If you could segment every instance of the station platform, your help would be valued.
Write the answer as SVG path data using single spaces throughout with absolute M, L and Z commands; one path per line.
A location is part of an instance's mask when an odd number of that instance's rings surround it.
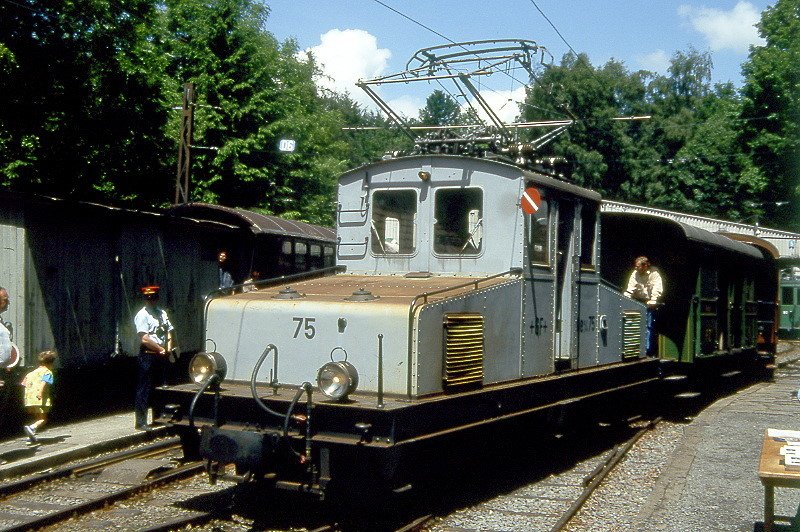
M 70 461 L 94 456 L 98 453 L 111 451 L 139 443 L 144 443 L 165 435 L 167 430 L 163 428 L 147 431 L 135 430 L 134 425 L 134 413 L 132 411 L 103 417 L 99 417 L 69 424 L 47 426 L 38 434 L 36 443 L 30 443 L 21 426 L 19 430 L 20 436 L 0 442 L 0 482 L 18 476 L 46 470 Z
M 702 410 L 685 428 L 682 438 L 648 498 L 641 506 L 633 530 L 674 532 L 681 531 L 746 531 L 761 532 L 764 528 L 764 488 L 757 473 L 766 429 L 800 430 L 800 404 L 795 394 L 800 386 L 800 365 L 792 364 L 800 359 L 800 343 L 780 343 L 774 382 L 759 382 L 721 399 Z M 777 487 L 775 495 L 775 515 L 795 516 L 795 526 L 776 524 L 773 530 L 783 532 L 800 529 L 800 490 Z

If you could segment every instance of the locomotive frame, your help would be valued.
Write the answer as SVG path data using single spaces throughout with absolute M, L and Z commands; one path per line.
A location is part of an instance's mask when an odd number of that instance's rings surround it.
M 236 464 L 240 478 L 272 479 L 278 486 L 324 493 L 331 481 L 350 482 L 354 463 L 366 464 L 372 483 L 359 476 L 359 484 L 401 488 L 428 446 L 480 427 L 536 413 L 552 417 L 622 393 L 645 393 L 660 377 L 660 361 L 644 355 L 644 307 L 600 279 L 599 195 L 569 183 L 504 162 L 436 154 L 387 160 L 349 172 L 340 178 L 337 258 L 346 273 L 265 284 L 260 291 L 217 298 L 208 304 L 207 331 L 228 367 L 229 379 L 203 389 L 192 383 L 162 388 L 155 393 L 160 420 L 182 436 L 187 453 L 207 458 L 213 477 L 227 464 Z M 318 369 L 344 352 L 358 372 L 359 389 L 344 400 L 318 399 L 312 384 Z M 533 187 L 541 198 L 537 212 L 528 216 L 520 208 L 520 197 Z M 257 376 L 268 357 L 274 371 L 266 383 Z M 436 229 L 432 216 L 447 212 L 446 228 Z M 415 213 L 407 213 L 409 189 L 415 193 Z M 460 252 L 470 238 L 476 246 L 469 255 Z M 397 202 L 386 202 L 384 193 L 399 193 Z M 386 248 L 398 240 L 397 253 Z

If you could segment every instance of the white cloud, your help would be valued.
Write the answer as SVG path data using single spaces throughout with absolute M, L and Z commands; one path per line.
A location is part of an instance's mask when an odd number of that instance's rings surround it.
M 746 1 L 739 1 L 730 12 L 712 8 L 683 5 L 679 7 L 678 14 L 689 22 L 692 28 L 702 34 L 707 40 L 711 49 L 715 51 L 730 49 L 742 53 L 747 52 L 749 45 L 761 45 L 765 42 L 760 38 L 754 25 L 760 20 L 760 13 L 754 5 Z
M 666 73 L 670 65 L 670 58 L 664 50 L 659 49 L 648 54 L 640 55 L 636 58 L 638 65 L 643 69 L 658 73 Z
M 363 30 L 353 29 L 333 29 L 320 36 L 320 44 L 305 51 L 312 53 L 324 75 L 317 80 L 318 86 L 342 93 L 349 93 L 355 102 L 375 107 L 365 93 L 354 84 L 360 79 L 370 79 L 385 73 L 391 54 L 390 50 L 378 47 L 377 38 Z
M 406 119 L 419 119 L 419 112 L 426 104 L 425 100 L 421 98 L 409 95 L 406 95 L 387 100 L 387 103 L 392 110 Z

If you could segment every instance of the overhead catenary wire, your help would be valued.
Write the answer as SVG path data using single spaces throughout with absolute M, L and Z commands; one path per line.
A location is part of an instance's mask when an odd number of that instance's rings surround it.
M 574 55 L 577 56 L 578 54 L 570 44 L 566 40 L 559 30 L 549 18 L 536 3 L 535 0 L 529 0 L 533 5 L 549 24 Z

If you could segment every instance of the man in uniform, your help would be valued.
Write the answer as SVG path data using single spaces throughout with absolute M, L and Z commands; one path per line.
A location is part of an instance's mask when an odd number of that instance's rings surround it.
M 627 297 L 635 299 L 647 305 L 647 337 L 646 341 L 647 355 L 656 355 L 655 314 L 663 294 L 663 282 L 659 272 L 652 268 L 649 259 L 643 255 L 634 260 L 634 270 L 631 275 L 624 293 Z
M 140 289 L 145 299 L 145 305 L 134 317 L 135 326 L 140 340 L 140 348 L 138 362 L 138 379 L 135 403 L 136 420 L 135 425 L 137 429 L 143 429 L 147 427 L 147 414 L 150 394 L 154 386 L 163 384 L 167 358 L 172 354 L 174 348 L 173 344 L 174 330 L 166 312 L 158 305 L 160 288 L 156 286 L 145 286 Z

